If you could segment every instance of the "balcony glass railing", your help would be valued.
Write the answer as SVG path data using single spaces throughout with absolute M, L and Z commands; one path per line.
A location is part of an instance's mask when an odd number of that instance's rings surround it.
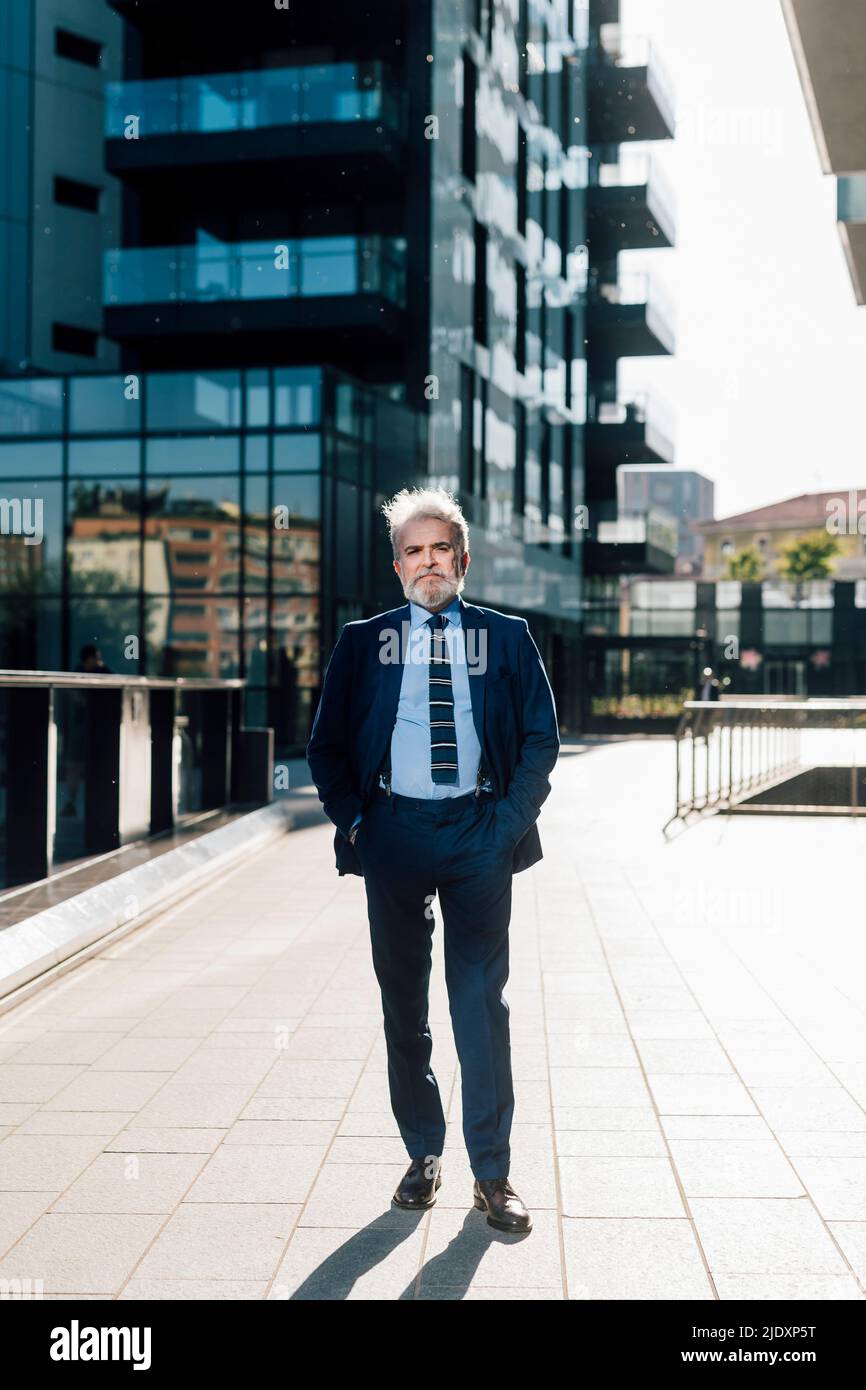
M 667 325 L 674 326 L 674 307 L 655 278 L 647 272 L 621 272 L 616 281 L 591 280 L 589 286 L 589 298 L 591 302 L 615 305 L 630 305 L 643 304 L 647 306 L 647 315 L 658 315 Z
M 406 243 L 404 238 L 369 236 L 295 239 L 281 244 L 272 241 L 225 243 L 210 239 L 197 245 L 111 250 L 105 254 L 103 297 L 106 306 L 180 302 L 209 302 L 379 293 L 401 307 L 405 302 Z
M 619 426 L 636 423 L 641 424 L 663 435 L 667 440 L 673 441 L 675 433 L 675 421 L 671 407 L 654 392 L 646 389 L 626 389 L 619 391 L 615 399 L 599 399 L 590 395 L 588 402 L 588 418 L 591 423 L 608 426 Z
M 598 187 L 645 188 L 647 202 L 655 211 L 670 232 L 674 232 L 676 217 L 676 202 L 672 186 L 661 170 L 658 161 L 642 150 L 633 150 L 621 145 L 616 162 L 598 162 L 593 171 L 594 179 Z
M 675 90 L 668 72 L 659 55 L 657 47 L 645 36 L 628 33 L 617 23 L 605 23 L 599 27 L 599 46 L 609 61 L 622 68 L 646 68 L 648 84 L 669 125 L 675 124 Z
M 109 138 L 134 138 L 181 133 L 211 133 L 313 123 L 344 123 L 376 120 L 397 129 L 400 122 L 401 102 L 398 86 L 383 63 L 348 63 L 270 69 L 110 83 L 106 86 L 105 135 Z

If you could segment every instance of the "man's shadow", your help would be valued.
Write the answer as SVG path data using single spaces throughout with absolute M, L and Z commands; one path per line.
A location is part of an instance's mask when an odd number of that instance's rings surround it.
M 358 1280 L 384 1262 L 392 1252 L 418 1231 L 427 1211 L 403 1212 L 393 1206 L 391 1211 L 356 1232 L 312 1271 L 292 1293 L 287 1295 L 287 1301 L 346 1301 Z M 530 1233 L 505 1233 L 489 1226 L 483 1212 L 473 1208 L 467 1212 L 461 1228 L 442 1251 L 425 1262 L 423 1266 L 391 1301 L 423 1299 L 461 1300 L 469 1288 L 485 1254 L 493 1243 L 518 1244 Z M 280 1281 L 278 1276 L 268 1300 L 280 1299 Z M 382 1296 L 371 1292 L 371 1300 Z M 396 1224 L 394 1215 L 402 1218 Z

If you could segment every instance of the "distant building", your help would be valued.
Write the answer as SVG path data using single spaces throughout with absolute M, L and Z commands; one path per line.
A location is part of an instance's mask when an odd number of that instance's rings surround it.
M 743 549 L 752 548 L 762 557 L 766 577 L 770 578 L 779 574 L 780 553 L 790 543 L 810 532 L 826 530 L 838 539 L 839 551 L 833 562 L 833 578 L 844 580 L 860 579 L 866 576 L 866 490 L 838 489 L 834 491 L 799 495 L 779 502 L 723 518 L 698 524 L 697 529 L 704 542 L 703 579 L 714 580 L 727 578 L 727 561 Z
M 695 529 L 694 523 L 712 520 L 714 516 L 714 483 L 696 471 L 676 468 L 662 463 L 637 463 L 620 465 L 617 470 L 618 514 L 622 517 L 645 516 L 652 510 L 666 513 L 676 521 L 677 535 L 675 574 L 696 575 L 702 572 L 704 541 L 702 533 Z

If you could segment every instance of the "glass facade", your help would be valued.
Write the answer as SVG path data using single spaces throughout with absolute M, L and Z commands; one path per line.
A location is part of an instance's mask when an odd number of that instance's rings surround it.
M 4 268 L 0 280 L 0 371 L 17 370 L 28 349 L 27 291 L 30 269 L 31 204 L 31 111 L 33 18 L 30 5 L 4 0 L 0 5 L 0 264 Z
M 305 742 L 319 681 L 324 592 L 332 609 L 375 604 L 385 565 L 373 569 L 371 526 L 375 490 L 420 477 L 423 443 L 407 408 L 328 369 L 308 367 L 80 377 L 2 383 L 0 390 L 0 458 L 4 535 L 0 555 L 0 668 L 74 669 L 83 645 L 95 642 L 111 670 L 145 675 L 246 677 L 247 723 L 273 723 L 280 752 L 294 751 Z
M 430 110 L 437 112 L 437 138 L 431 141 L 432 243 L 430 374 L 437 387 L 429 407 L 432 481 L 457 490 L 473 526 L 472 592 L 483 605 L 575 621 L 580 615 L 583 534 L 573 524 L 574 509 L 583 498 L 584 344 L 586 129 L 587 5 L 481 5 L 467 33 L 465 6 L 457 0 L 436 5 Z

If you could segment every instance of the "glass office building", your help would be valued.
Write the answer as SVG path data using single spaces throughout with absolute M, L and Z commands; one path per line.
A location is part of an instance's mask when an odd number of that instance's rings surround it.
M 47 189 L 28 278 L 25 310 L 6 299 L 6 339 L 33 314 L 37 284 L 45 327 L 18 362 L 6 355 L 0 385 L 0 471 L 9 520 L 2 541 L 3 666 L 74 666 L 82 644 L 96 641 L 111 666 L 151 673 L 241 675 L 249 681 L 247 721 L 274 724 L 280 753 L 304 748 L 326 660 L 344 622 L 402 603 L 380 504 L 396 490 L 430 480 L 456 491 L 472 528 L 466 599 L 526 617 L 545 660 L 564 733 L 579 728 L 585 567 L 604 562 L 620 533 L 587 533 L 576 515 L 589 501 L 599 522 L 624 446 L 600 404 L 614 391 L 618 355 L 671 350 L 664 316 L 649 291 L 634 291 L 617 269 L 618 250 L 671 230 L 652 178 L 619 171 L 620 143 L 669 135 L 667 93 L 654 60 L 623 45 L 615 0 L 381 0 L 374 25 L 357 5 L 249 7 L 242 26 L 202 23 L 200 8 L 155 0 L 26 0 L 30 65 L 15 93 L 45 70 L 53 82 L 50 118 L 31 131 L 29 155 Z M 87 117 L 64 119 L 67 90 Z M 25 534 L 40 504 L 43 538 Z M 663 552 L 637 545 L 636 564 Z M 592 172 L 603 154 L 604 187 Z M 62 296 L 64 324 L 51 318 Z

